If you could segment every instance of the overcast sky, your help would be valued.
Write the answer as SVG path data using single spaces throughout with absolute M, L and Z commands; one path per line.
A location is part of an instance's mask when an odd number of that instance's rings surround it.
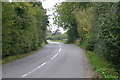
M 53 22 L 53 16 L 54 18 L 53 13 L 54 11 L 51 9 L 55 7 L 53 6 L 57 3 L 64 1 L 65 0 L 42 0 L 42 4 L 45 9 L 47 9 L 47 15 L 52 15 L 50 16 L 49 16 L 49 20 L 50 24 L 49 29 L 50 27 L 52 31 L 55 31 L 57 29 L 57 25 L 54 25 Z M 62 33 L 66 32 L 63 30 L 64 29 L 60 27 L 59 29 L 60 29 Z

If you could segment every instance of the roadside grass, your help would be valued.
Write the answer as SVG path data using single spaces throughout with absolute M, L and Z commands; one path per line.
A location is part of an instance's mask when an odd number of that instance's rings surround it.
M 103 57 L 99 56 L 97 56 L 99 55 L 92 52 L 88 51 L 87 50 L 87 55 L 90 60 L 90 61 L 92 64 L 94 69 L 105 68 L 106 68 L 110 65 Z
M 68 43 L 64 40 L 53 40 L 51 41 L 60 42 L 66 44 Z
M 74 45 L 78 46 L 84 50 L 88 58 L 90 63 L 92 66 L 95 73 L 93 77 L 94 78 L 103 78 L 101 79 L 106 78 L 115 78 L 116 79 L 117 78 L 118 80 L 119 76 L 118 69 L 117 71 L 115 67 L 114 69 L 114 65 L 109 62 L 102 56 L 96 53 L 91 51 L 87 51 L 84 44 L 76 44 Z
M 42 44 L 42 47 L 39 47 L 37 50 L 26 53 L 17 55 L 11 56 L 5 57 L 7 58 L 2 59 L 2 61 L 0 61 L 0 64 L 4 64 L 12 62 L 16 60 L 21 59 L 32 54 L 33 54 L 45 46 L 45 44 Z
M 2 64 L 4 64 L 15 61 L 16 60 L 23 58 L 36 52 L 37 51 L 30 51 L 32 52 L 22 54 L 16 55 L 15 56 L 11 56 L 7 57 L 2 60 Z
M 118 78 L 118 74 L 116 70 L 111 63 L 106 60 L 105 59 L 105 58 L 95 53 L 90 51 L 86 51 L 87 56 L 89 60 L 92 65 L 94 70 L 96 73 L 93 77 L 96 78 Z

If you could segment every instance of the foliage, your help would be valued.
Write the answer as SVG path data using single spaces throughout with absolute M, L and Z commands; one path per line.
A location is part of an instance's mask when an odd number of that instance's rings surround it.
M 70 40 L 70 42 L 74 42 L 74 40 L 78 40 L 80 41 L 79 44 L 85 45 L 86 49 L 92 51 L 93 51 L 98 54 L 104 57 L 110 62 L 115 65 L 119 72 L 120 62 L 120 53 L 119 55 L 120 49 L 120 35 L 119 37 L 120 31 L 120 2 L 83 2 L 68 2 L 64 3 L 64 2 L 57 6 L 57 11 L 59 15 L 56 16 L 58 16 L 56 20 L 58 24 L 59 25 L 63 27 L 68 29 L 68 40 Z
M 116 69 L 111 68 L 113 69 L 105 68 L 101 68 L 96 71 L 99 72 L 101 76 L 102 74 L 104 78 L 118 78 L 118 73 L 114 70 Z
M 110 62 L 106 61 L 106 59 L 101 57 L 101 56 L 95 53 L 89 51 L 88 50 L 87 55 L 95 71 L 98 72 L 98 73 L 99 74 L 94 77 L 101 78 L 118 78 L 118 72 L 114 69 L 116 68 L 112 68 L 114 67 L 110 64 L 108 63 Z
M 67 44 L 69 44 L 65 41 L 67 40 L 51 40 L 53 41 L 62 43 Z
M 67 36 L 68 34 L 68 42 L 74 42 L 74 40 L 76 40 L 78 36 L 77 28 L 76 24 L 77 25 L 75 16 L 73 12 L 74 7 L 75 5 L 74 6 L 75 3 L 74 2 L 68 3 L 64 3 L 66 2 L 63 3 L 57 7 L 56 8 L 59 13 L 59 16 L 55 17 L 57 18 L 56 21 L 58 20 L 58 25 L 63 27 L 64 29 L 68 29 Z
M 0 63 L 5 64 L 10 63 L 8 62 L 13 62 L 14 61 L 25 57 L 31 55 L 35 53 L 39 50 L 45 46 L 44 42 L 41 47 L 38 47 L 38 49 L 33 51 L 27 52 L 29 53 L 15 55 L 11 56 L 8 56 L 3 59 Z
M 1 60 L 2 56 L 1 58 L 2 55 L 2 21 L 0 20 L 0 59 L 1 59 L 0 62 L 2 59 Z M 2 2 L 0 0 L 0 11 L 1 13 L 2 11 Z M 2 18 L 2 14 L 0 13 L 0 18 L 1 20 Z
M 120 28 L 118 24 L 119 22 L 118 23 L 118 18 L 120 15 L 117 14 L 117 11 L 119 7 L 118 8 L 118 3 L 97 3 L 96 7 L 95 8 L 96 24 L 96 26 L 98 29 L 95 28 L 97 36 L 96 37 L 96 42 L 97 42 L 95 46 L 95 48 L 96 46 L 95 51 L 98 53 L 106 57 L 106 59 L 110 61 L 114 64 L 118 66 L 120 62 L 120 56 L 119 52 L 120 48 L 120 38 L 119 34 Z
M 65 34 L 59 34 L 59 35 L 47 36 L 47 39 L 50 40 L 62 40 L 67 39 L 67 35 Z
M 46 38 L 45 39 L 46 33 L 46 27 L 48 24 L 46 13 L 46 12 L 41 5 L 38 5 L 38 3 L 19 2 L 15 3 L 15 2 L 10 3 L 6 2 L 3 2 L 2 5 L 2 17 L 3 33 L 2 37 L 3 39 L 3 55 L 2 53 L 3 58 L 7 57 L 8 56 L 16 55 L 25 53 L 29 52 L 33 50 L 36 50 L 41 44 L 45 42 Z

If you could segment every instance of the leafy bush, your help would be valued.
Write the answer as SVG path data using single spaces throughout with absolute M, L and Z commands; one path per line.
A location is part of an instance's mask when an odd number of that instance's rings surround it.
M 50 40 L 63 40 L 67 38 L 67 35 L 65 34 L 61 34 L 59 35 L 47 36 L 47 39 Z
M 118 15 L 117 10 L 119 9 L 118 5 L 120 4 L 118 3 L 97 3 L 97 5 L 95 7 L 96 24 L 97 25 L 93 27 L 97 27 L 94 29 L 97 31 L 96 42 L 98 42 L 94 45 L 96 45 L 95 49 L 96 53 L 98 53 L 106 57 L 106 59 L 116 65 L 119 65 L 120 67 L 119 62 L 120 64 L 120 57 L 119 53 L 120 47 L 119 43 L 120 41 L 119 33 L 120 29 L 118 24 L 119 22 L 118 23 L 118 18 L 120 15 Z
M 57 10 L 59 14 L 60 15 L 56 17 L 58 21 L 57 21 L 59 25 L 66 29 L 67 27 L 68 31 L 67 33 L 68 37 L 68 40 L 71 42 L 75 42 L 73 41 L 79 38 L 80 44 L 84 44 L 85 45 L 87 50 L 93 51 L 97 53 L 98 54 L 102 55 L 104 57 L 110 62 L 114 64 L 118 70 L 119 72 L 120 62 L 120 53 L 119 55 L 120 49 L 120 35 L 119 37 L 120 31 L 120 2 L 94 2 L 96 3 L 88 2 L 78 2 L 80 3 L 72 2 L 69 2 L 65 3 L 61 3 L 61 4 L 57 6 Z
M 87 55 L 89 59 L 91 64 L 92 64 L 93 68 L 97 73 L 97 75 L 96 73 L 94 77 L 97 78 L 103 78 L 101 79 L 106 78 L 118 78 L 119 76 L 118 72 L 114 67 L 114 66 L 107 61 L 104 57 L 102 57 L 99 55 L 93 52 L 89 51 L 87 51 Z
M 105 68 L 101 68 L 96 71 L 100 73 L 100 75 L 104 76 L 102 77 L 104 78 L 118 78 L 118 74 L 115 69 L 111 68 L 113 69 Z
M 84 44 L 87 50 L 92 51 L 94 51 L 95 43 L 93 40 L 92 41 L 90 37 Z
M 32 50 L 36 50 L 41 44 L 45 42 L 46 38 L 46 27 L 48 24 L 46 12 L 46 10 L 44 10 L 40 2 L 38 6 L 38 3 L 33 3 L 23 2 L 25 3 L 19 2 L 15 3 L 15 2 L 10 3 L 8 2 L 3 2 L 2 5 L 2 19 L 3 33 L 2 38 L 3 38 L 2 42 L 3 42 L 2 48 L 3 46 L 3 52 L 2 54 L 3 58 L 14 55 L 20 54 L 32 51 Z

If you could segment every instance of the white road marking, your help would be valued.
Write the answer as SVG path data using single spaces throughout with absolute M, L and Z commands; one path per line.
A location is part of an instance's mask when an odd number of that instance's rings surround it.
M 30 74 L 43 66 L 48 62 L 46 62 L 42 64 L 36 68 L 29 72 L 21 76 L 22 77 L 24 77 Z M 61 46 L 60 44 L 60 49 L 59 50 L 51 59 L 51 60 L 55 58 L 59 53 L 61 50 Z
M 38 69 L 46 64 L 46 62 L 42 64 L 36 68 L 26 74 L 25 74 L 20 77 L 24 77 L 30 74 Z
M 58 53 L 54 55 L 51 59 L 54 59 L 58 54 Z
M 61 50 L 61 46 L 60 44 L 60 48 L 57 54 L 56 54 L 50 59 L 53 59 L 58 55 Z
M 61 47 L 59 50 L 60 53 L 61 49 Z

